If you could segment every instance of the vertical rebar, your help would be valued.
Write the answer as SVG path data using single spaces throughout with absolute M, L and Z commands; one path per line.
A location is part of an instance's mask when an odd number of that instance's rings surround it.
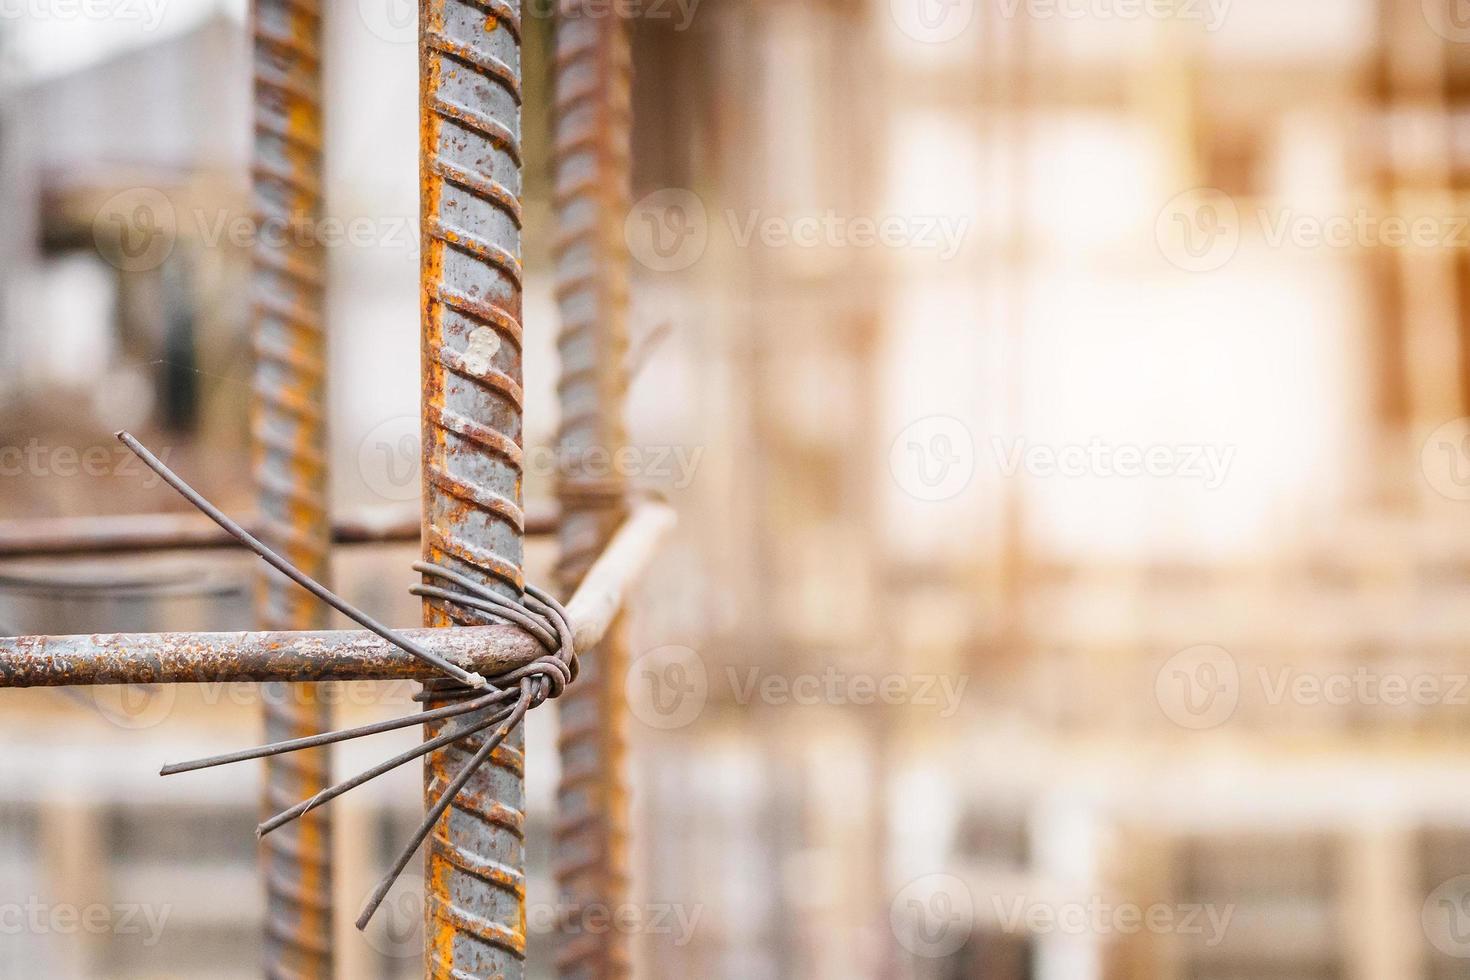
M 256 236 L 253 252 L 252 308 L 255 355 L 251 430 L 262 539 L 313 578 L 328 582 L 330 527 L 327 510 L 324 295 L 324 255 L 315 238 L 322 212 L 321 23 L 319 0 L 253 0 L 254 121 L 252 195 Z M 267 893 L 265 971 L 272 978 L 331 978 L 333 973 L 330 810 L 320 809 L 265 839 L 262 852 Z M 271 684 L 263 688 L 265 736 L 271 742 L 315 734 L 331 729 L 331 713 L 314 685 Z M 265 813 L 273 815 L 331 784 L 327 749 L 274 757 L 266 762 Z M 270 631 L 326 628 L 325 607 L 283 577 L 265 569 L 257 585 L 259 626 Z
M 626 442 L 623 412 L 627 383 L 628 256 L 622 228 L 630 204 L 631 56 L 627 24 L 614 5 L 592 0 L 563 0 L 556 24 L 554 142 L 557 298 L 561 323 L 558 344 L 561 361 L 558 494 L 562 504 L 558 574 L 563 592 L 571 592 L 623 518 L 626 481 L 611 462 Z M 626 717 L 621 696 L 628 651 L 621 620 L 598 647 L 582 657 L 579 681 L 558 701 L 562 771 L 558 797 L 555 870 L 562 908 L 557 964 L 561 977 L 592 980 L 626 977 L 630 968 L 626 940 L 621 932 L 587 928 L 584 916 L 607 917 L 627 899 L 627 794 L 622 777 L 626 748 Z
M 424 556 L 519 599 L 523 586 L 521 484 L 521 301 L 520 0 L 422 0 L 420 8 L 424 545 Z M 523 740 L 518 730 L 468 783 L 429 838 L 425 855 L 426 973 L 430 978 L 499 978 L 517 980 L 524 975 L 525 931 Z M 436 799 L 482 743 L 468 738 L 427 758 L 424 775 L 426 799 Z M 426 625 L 442 626 L 479 621 L 465 609 L 425 602 Z M 436 735 L 439 725 L 426 725 L 425 738 Z

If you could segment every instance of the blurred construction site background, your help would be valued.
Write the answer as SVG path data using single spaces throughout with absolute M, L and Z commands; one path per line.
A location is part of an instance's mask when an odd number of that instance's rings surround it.
M 634 206 L 623 229 L 634 259 L 632 453 L 616 463 L 675 502 L 682 526 L 645 589 L 629 675 L 635 909 L 609 927 L 630 932 L 638 977 L 1053 980 L 1401 980 L 1466 976 L 1470 961 L 1470 16 L 1460 0 L 630 0 L 635 68 Z M 229 511 L 248 512 L 249 53 L 243 0 L 13 0 L 0 6 L 0 519 L 181 511 L 183 504 L 119 453 L 109 433 L 131 427 Z M 159 764 L 239 747 L 258 738 L 260 694 L 249 686 L 5 692 L 0 711 L 0 978 L 255 977 L 262 906 L 254 843 L 259 772 L 251 767 L 158 779 Z M 417 50 L 413 0 L 351 0 L 326 5 L 327 207 L 333 508 L 343 514 L 416 515 L 418 492 Z M 251 561 L 219 551 L 0 563 L 0 634 L 249 627 Z M 336 802 L 340 977 L 421 976 L 422 910 L 411 876 L 365 937 L 349 921 L 420 810 L 419 772 L 412 766 Z M 550 500 L 557 469 L 546 11 L 527 2 L 527 499 Z M 529 728 L 532 975 L 551 976 L 556 716 L 550 710 Z M 334 574 L 351 599 L 398 624 L 416 623 L 407 545 L 339 547 Z M 412 685 L 343 685 L 341 717 L 361 721 L 411 708 Z M 339 751 L 343 773 L 418 735 Z M 553 545 L 528 547 L 528 579 L 549 579 Z

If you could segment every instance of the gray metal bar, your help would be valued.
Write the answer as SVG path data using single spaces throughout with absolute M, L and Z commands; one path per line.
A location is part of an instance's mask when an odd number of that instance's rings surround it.
M 523 587 L 521 301 L 520 0 L 420 0 L 423 446 L 425 557 L 519 600 Z M 427 839 L 425 851 L 426 976 L 442 980 L 476 977 L 521 980 L 525 972 L 524 739 L 519 725 L 465 784 Z M 423 776 L 426 806 L 432 806 L 480 749 L 479 740 L 466 739 L 426 756 Z M 467 625 L 475 621 L 467 610 L 426 599 L 425 622 L 431 626 Z M 425 725 L 426 739 L 442 733 L 443 721 Z M 438 699 L 426 702 L 426 710 L 447 703 Z M 431 693 L 446 690 L 438 683 L 425 686 Z

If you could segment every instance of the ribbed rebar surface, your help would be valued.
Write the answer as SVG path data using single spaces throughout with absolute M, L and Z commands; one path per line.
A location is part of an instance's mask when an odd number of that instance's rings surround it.
M 563 506 L 558 574 L 564 593 L 573 590 L 622 519 L 626 482 L 608 462 L 626 442 L 623 414 L 626 387 L 628 259 L 622 228 L 629 205 L 631 55 L 626 24 L 611 5 L 595 0 L 571 0 L 561 6 L 557 22 L 555 70 L 555 175 L 557 294 L 561 325 L 558 341 L 560 359 L 559 495 Z M 580 678 L 558 702 L 562 775 L 559 788 L 555 871 L 562 905 L 557 960 L 559 974 L 569 980 L 605 980 L 627 976 L 630 962 L 623 932 L 585 926 L 588 915 L 604 919 L 627 898 L 627 795 L 622 776 L 626 747 L 626 715 L 622 701 L 622 678 L 627 662 L 626 636 L 619 622 L 596 649 L 583 655 Z
M 252 404 L 253 459 L 263 540 L 312 577 L 327 582 L 330 533 L 326 496 L 323 287 L 324 256 L 314 237 L 321 215 L 321 24 L 319 0 L 255 0 L 253 10 L 255 119 L 252 200 L 257 233 L 254 246 L 252 295 L 256 362 Z M 267 894 L 265 970 L 271 978 L 331 978 L 333 974 L 330 811 L 319 810 L 265 839 L 262 848 Z M 331 713 L 312 684 L 264 686 L 266 741 L 303 737 L 331 729 Z M 329 755 L 323 749 L 268 759 L 264 810 L 273 814 L 329 786 Z M 269 630 L 320 629 L 328 625 L 324 607 L 284 578 L 266 570 L 258 586 L 260 627 Z
M 424 556 L 519 599 L 522 589 L 521 395 L 520 138 L 520 3 L 503 0 L 422 0 L 420 9 L 422 248 L 425 526 Z M 521 978 L 525 971 L 523 740 L 518 731 L 469 782 L 429 838 L 425 854 L 426 970 L 430 978 Z M 436 799 L 479 747 L 479 739 L 467 739 L 426 759 L 425 798 Z M 428 602 L 425 609 L 427 626 L 480 622 L 465 609 Z M 437 735 L 440 726 L 428 725 L 425 737 Z

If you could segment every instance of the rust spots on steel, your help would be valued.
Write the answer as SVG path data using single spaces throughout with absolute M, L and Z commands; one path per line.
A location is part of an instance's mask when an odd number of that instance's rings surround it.
M 421 229 L 424 557 L 518 600 L 523 589 L 522 552 L 526 521 L 522 503 L 520 58 L 519 4 L 497 0 L 422 0 L 420 8 Z M 518 730 L 469 781 L 428 839 L 425 850 L 426 968 L 429 977 L 523 977 L 525 949 L 523 738 Z M 425 800 L 436 799 L 480 746 L 458 743 L 425 758 Z M 426 600 L 426 626 L 472 625 L 480 620 L 464 609 Z
M 120 684 L 426 679 L 438 676 L 437 671 L 372 632 L 337 631 L 99 634 L 72 636 L 32 636 L 0 639 L 0 687 L 12 688 Z M 463 668 L 489 675 L 529 664 L 544 652 L 538 642 L 516 626 L 495 625 L 462 630 L 414 629 L 401 632 Z

